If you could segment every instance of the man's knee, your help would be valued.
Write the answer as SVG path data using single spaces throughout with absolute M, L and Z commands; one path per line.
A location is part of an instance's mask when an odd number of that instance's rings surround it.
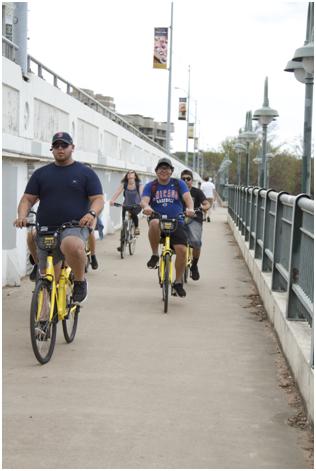
M 79 255 L 79 256 L 84 253 L 85 249 L 85 245 L 83 241 L 83 240 L 78 237 L 70 236 L 63 238 L 60 247 L 61 252 L 66 256 L 67 254 L 68 256 L 75 255 Z

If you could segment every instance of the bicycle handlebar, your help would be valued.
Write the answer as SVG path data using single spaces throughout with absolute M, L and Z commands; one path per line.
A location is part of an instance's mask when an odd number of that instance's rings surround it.
M 140 207 L 141 206 L 136 204 L 132 205 L 126 205 L 119 203 L 114 202 L 113 205 L 113 206 L 118 207 L 122 207 L 128 209 L 136 209 Z
M 37 227 L 40 229 L 43 227 L 47 227 L 47 229 L 54 230 L 60 232 L 65 229 L 70 228 L 80 228 L 87 227 L 89 230 L 89 232 L 92 232 L 92 228 L 85 226 L 80 226 L 80 225 L 79 221 L 75 220 L 74 220 L 63 223 L 59 226 L 40 226 L 36 223 L 26 223 L 26 226 L 24 227 Z
M 156 218 L 156 217 L 161 220 L 163 219 L 166 220 L 166 219 L 174 221 L 182 218 L 188 217 L 193 218 L 197 216 L 186 216 L 185 213 L 181 213 L 176 216 L 176 218 L 168 218 L 167 215 L 162 215 L 162 214 L 155 211 L 153 211 L 151 215 L 148 217 L 152 217 Z M 202 212 L 202 209 L 200 208 L 196 208 L 198 209 L 194 210 L 195 215 L 200 212 Z
M 178 214 L 175 218 L 170 218 L 166 215 L 159 213 L 155 211 L 153 211 L 151 215 L 148 217 L 152 217 L 160 219 L 158 220 L 171 221 L 177 221 L 184 218 L 184 213 L 182 213 Z

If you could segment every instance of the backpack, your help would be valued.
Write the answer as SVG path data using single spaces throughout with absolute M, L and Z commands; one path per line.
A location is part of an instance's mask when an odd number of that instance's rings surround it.
M 153 198 L 157 190 L 159 184 L 157 179 L 155 179 L 152 184 L 151 188 L 151 192 L 149 204 L 151 204 Z M 184 200 L 183 202 L 182 194 L 180 191 L 180 187 L 179 180 L 175 178 L 171 178 L 169 182 L 174 183 L 181 201 L 184 206 Z

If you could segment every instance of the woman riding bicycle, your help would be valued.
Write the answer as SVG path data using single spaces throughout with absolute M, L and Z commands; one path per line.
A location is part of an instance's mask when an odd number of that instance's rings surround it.
M 139 227 L 139 223 L 138 214 L 140 213 L 141 209 L 140 203 L 141 199 L 141 195 L 143 188 L 141 184 L 140 178 L 134 170 L 129 170 L 125 175 L 110 201 L 110 205 L 113 206 L 115 201 L 121 194 L 123 191 L 124 199 L 122 206 L 122 220 L 124 221 L 126 210 L 126 206 L 130 207 L 135 206 L 135 208 L 129 209 L 133 222 L 135 226 L 135 235 L 140 235 Z M 118 250 L 122 249 L 119 246 Z

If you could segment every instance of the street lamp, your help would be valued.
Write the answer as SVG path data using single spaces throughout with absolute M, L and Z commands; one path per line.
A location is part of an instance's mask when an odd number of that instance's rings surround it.
M 260 187 L 261 168 L 262 162 L 262 151 L 261 148 L 257 155 L 253 160 L 253 161 L 257 166 L 258 164 L 257 181 L 257 185 Z
M 186 93 L 187 97 L 187 101 L 186 130 L 186 146 L 185 161 L 185 165 L 188 166 L 189 156 L 188 148 L 189 144 L 190 128 L 190 102 L 191 98 L 190 91 L 190 66 L 188 66 L 188 88 L 187 90 L 180 87 L 175 86 L 174 88 L 178 90 L 181 90 Z M 193 170 L 195 170 L 197 157 L 198 149 L 196 142 L 195 133 L 193 137 L 194 143 L 193 161 L 192 164 Z M 193 98 L 195 102 L 195 111 L 194 130 L 196 133 L 197 119 L 197 100 Z
M 303 145 L 302 168 L 302 192 L 305 193 L 310 194 L 311 190 L 311 158 L 312 136 L 312 119 L 313 97 L 314 60 L 314 2 L 309 2 L 307 18 L 306 39 L 303 47 L 298 48 L 295 52 L 292 60 L 288 62 L 284 71 L 293 72 L 297 80 L 302 83 L 305 83 L 305 100 Z
M 229 178 L 228 173 L 229 175 L 229 166 L 230 166 L 232 162 L 226 154 L 218 170 L 217 175 L 219 177 L 219 181 L 216 181 L 217 185 L 218 188 L 219 186 L 219 190 L 218 192 L 223 200 L 227 200 L 227 190 L 226 186 L 228 183 Z
M 234 148 L 237 154 L 237 185 L 240 186 L 241 182 L 241 154 L 247 151 L 247 150 L 246 146 L 242 143 L 241 134 L 241 129 L 239 132 L 239 136 L 235 145 L 234 144 Z
M 277 111 L 269 107 L 268 90 L 268 77 L 266 77 L 264 87 L 264 100 L 262 108 L 255 111 L 252 119 L 258 121 L 262 127 L 262 162 L 261 169 L 260 186 L 267 189 L 267 161 L 266 157 L 267 151 L 267 129 L 269 124 L 279 116 Z
M 257 136 L 256 134 L 252 129 L 252 114 L 249 110 L 246 114 L 246 122 L 244 132 L 243 131 L 240 135 L 240 139 L 244 142 L 245 142 L 246 148 L 246 185 L 248 188 L 249 184 L 250 162 L 249 156 L 249 152 L 250 144 L 255 141 Z

